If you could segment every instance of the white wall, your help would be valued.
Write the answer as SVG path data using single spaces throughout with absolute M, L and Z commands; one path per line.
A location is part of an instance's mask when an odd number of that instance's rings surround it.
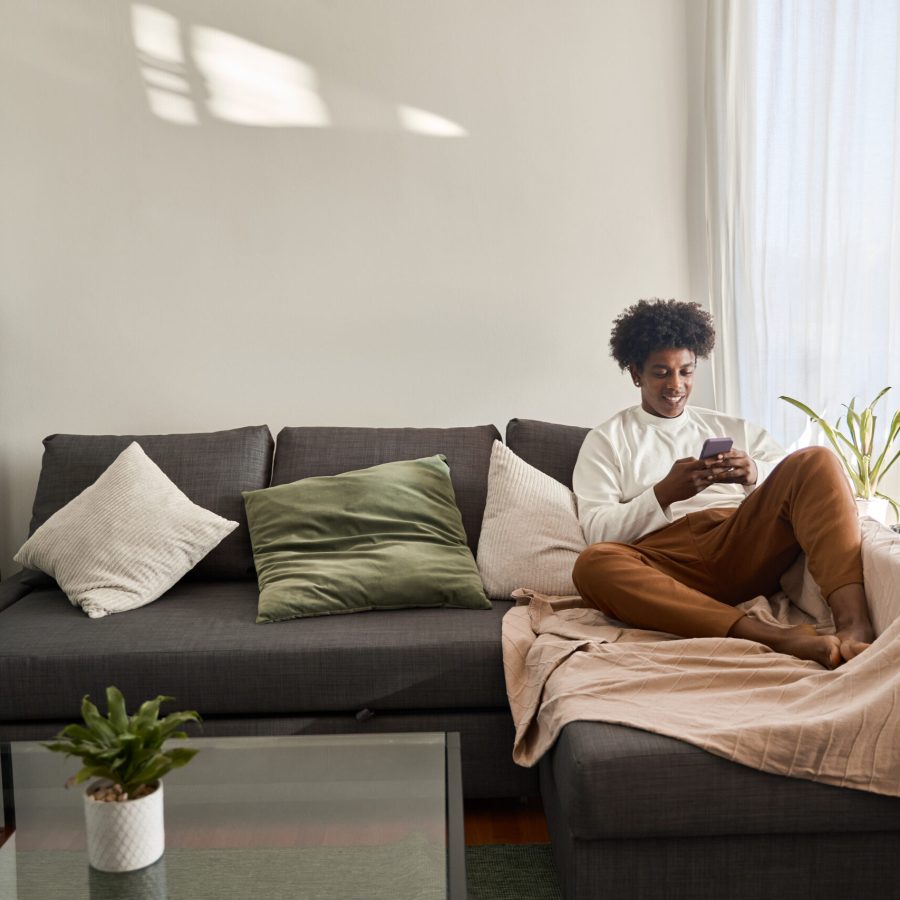
M 25 537 L 44 436 L 53 432 L 126 433 L 208 430 L 253 424 L 455 425 L 505 422 L 514 415 L 590 426 L 635 400 L 632 387 L 607 355 L 611 318 L 638 297 L 688 297 L 698 284 L 696 255 L 698 166 L 687 124 L 696 120 L 698 80 L 687 58 L 703 20 L 682 0 L 260 0 L 158 0 L 141 6 L 111 0 L 4 0 L 0 13 L 0 566 L 8 574 L 11 555 Z M 694 394 L 697 403 L 712 403 L 706 379 Z

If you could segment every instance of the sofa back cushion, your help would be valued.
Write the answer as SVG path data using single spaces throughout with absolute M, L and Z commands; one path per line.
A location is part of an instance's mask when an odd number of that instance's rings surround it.
M 192 573 L 198 577 L 220 579 L 248 578 L 254 576 L 252 550 L 241 491 L 261 489 L 268 486 L 273 455 L 274 443 L 268 427 L 263 425 L 209 433 L 129 436 L 56 434 L 45 438 L 43 459 L 30 528 L 30 535 L 50 517 L 96 480 L 128 445 L 135 441 L 171 480 L 194 503 L 224 518 L 238 522 L 239 526 L 197 564 Z
M 506 445 L 519 457 L 531 465 L 559 481 L 571 489 L 573 470 L 582 444 L 591 428 L 549 423 L 537 420 L 513 418 L 508 422 L 506 430 Z
M 278 433 L 271 485 L 281 485 L 312 476 L 334 475 L 395 461 L 416 459 L 442 454 L 446 457 L 457 505 L 460 510 L 469 548 L 476 553 L 485 503 L 492 445 L 501 436 L 494 425 L 448 428 L 287 427 Z

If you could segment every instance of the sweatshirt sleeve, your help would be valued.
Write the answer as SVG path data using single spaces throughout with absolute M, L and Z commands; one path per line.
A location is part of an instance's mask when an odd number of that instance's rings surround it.
M 573 488 L 576 496 L 579 519 L 586 542 L 590 544 L 605 541 L 632 543 L 649 533 L 665 526 L 673 521 L 671 512 L 661 510 L 652 485 L 636 496 L 627 500 L 623 499 L 621 467 L 618 455 L 608 436 L 595 430 L 589 433 L 580 451 L 573 474 Z
M 748 439 L 748 446 L 746 451 L 756 464 L 757 468 L 757 480 L 755 484 L 744 486 L 744 492 L 748 495 L 766 479 L 774 467 L 784 459 L 787 453 L 764 429 L 751 423 L 747 423 L 746 431 Z

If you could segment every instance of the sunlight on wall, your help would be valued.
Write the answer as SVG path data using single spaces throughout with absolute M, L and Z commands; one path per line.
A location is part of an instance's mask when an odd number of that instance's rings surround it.
M 189 125 L 198 124 L 197 115 L 192 101 L 188 98 L 160 89 L 148 87 L 147 94 L 151 109 L 154 113 L 161 118 L 178 124 Z
M 132 5 L 132 31 L 150 111 L 161 119 L 180 125 L 199 125 L 198 109 L 204 110 L 217 119 L 238 125 L 256 127 L 359 127 L 358 121 L 334 122 L 322 93 L 319 76 L 314 68 L 294 57 L 216 28 L 198 25 L 191 28 L 189 40 L 185 40 L 181 23 L 171 14 L 152 6 L 138 3 Z M 451 138 L 468 136 L 468 132 L 459 124 L 425 109 L 394 103 L 399 130 L 432 137 Z M 193 97 L 185 51 L 186 42 L 190 50 L 190 60 L 203 82 L 202 92 Z
M 425 135 L 443 137 L 462 137 L 467 135 L 466 130 L 456 123 L 428 111 L 412 107 L 400 105 L 398 109 L 398 117 L 402 127 L 409 131 Z
M 140 52 L 162 63 L 184 64 L 184 57 L 180 37 L 180 27 L 176 18 L 172 15 L 154 7 L 135 3 L 132 7 L 132 28 L 136 46 Z
M 193 29 L 192 54 L 198 68 L 206 79 L 210 95 L 207 107 L 213 116 L 242 125 L 263 126 L 324 127 L 330 124 L 328 111 L 318 91 L 318 78 L 313 68 L 290 56 L 216 29 L 198 26 Z
M 190 95 L 190 86 L 184 74 L 186 70 L 179 22 L 174 16 L 156 8 L 142 4 L 133 4 L 132 9 L 132 32 L 139 59 L 143 64 L 140 68 L 145 84 L 148 102 L 153 113 L 164 120 L 183 125 L 195 125 L 198 121 L 196 110 Z

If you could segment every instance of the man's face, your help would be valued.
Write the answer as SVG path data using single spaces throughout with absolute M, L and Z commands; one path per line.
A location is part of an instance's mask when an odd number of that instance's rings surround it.
M 640 371 L 634 366 L 628 367 L 635 384 L 641 388 L 641 405 L 646 412 L 660 417 L 671 418 L 679 416 L 683 411 L 692 390 L 696 363 L 696 358 L 693 352 L 683 348 L 671 348 L 655 351 L 649 355 Z

